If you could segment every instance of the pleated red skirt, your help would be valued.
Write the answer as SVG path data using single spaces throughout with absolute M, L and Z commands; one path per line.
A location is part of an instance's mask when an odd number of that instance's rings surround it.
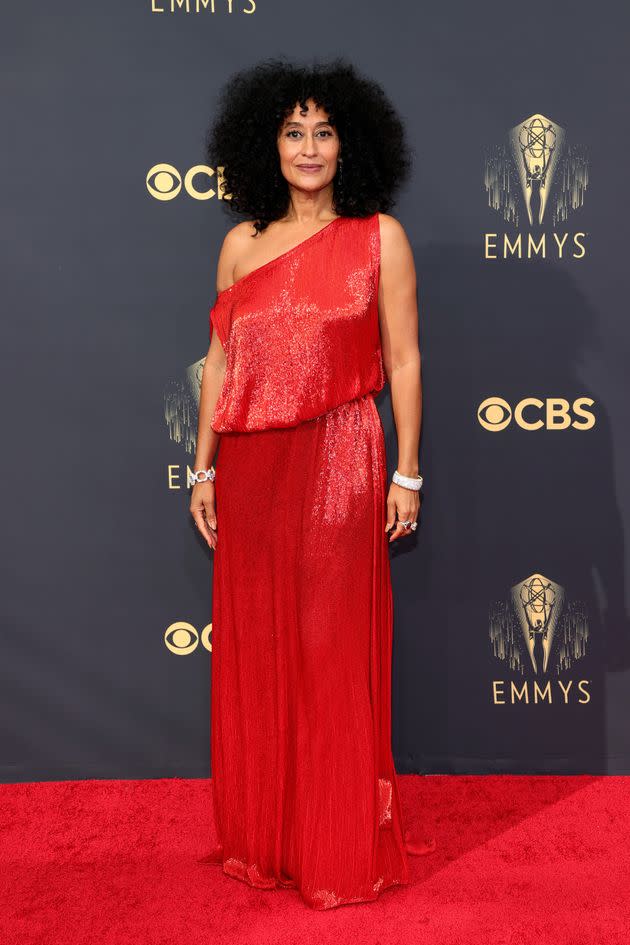
M 259 888 L 296 887 L 307 905 L 319 909 L 375 899 L 383 889 L 410 881 L 391 745 L 392 600 L 385 506 L 387 476 L 383 428 L 372 394 L 346 402 L 325 414 L 292 427 L 222 433 L 216 467 L 218 542 L 214 555 L 211 705 L 211 766 L 215 820 L 220 845 L 215 855 L 226 873 Z

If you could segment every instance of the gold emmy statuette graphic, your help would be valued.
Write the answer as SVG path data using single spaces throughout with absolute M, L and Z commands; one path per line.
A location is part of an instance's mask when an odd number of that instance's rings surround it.
M 549 214 L 549 206 L 553 196 L 552 224 L 556 226 L 560 222 L 566 220 L 570 213 L 582 206 L 589 179 L 586 154 L 582 146 L 567 144 L 565 128 L 543 114 L 536 113 L 523 120 L 507 133 L 507 143 L 492 148 L 486 157 L 485 186 L 490 207 L 500 212 L 507 221 L 519 226 L 519 207 L 518 194 L 520 190 L 530 226 L 541 226 Z
M 542 672 L 547 673 L 550 652 L 556 627 L 564 596 L 563 588 L 539 574 L 534 574 L 512 588 L 512 597 L 515 609 L 520 622 L 526 647 L 535 673 L 539 670 L 537 651 L 542 653 Z
M 542 115 L 533 115 L 510 131 L 509 140 L 520 181 L 530 225 L 534 222 L 532 208 L 532 197 L 538 194 L 537 225 L 542 224 L 554 175 L 562 149 L 564 138 L 564 129 Z
M 569 669 L 574 662 L 585 656 L 589 630 L 587 612 L 582 600 L 568 600 L 563 587 L 540 573 L 533 573 L 511 587 L 509 599 L 496 601 L 490 607 L 489 634 L 495 657 L 508 664 L 510 670 L 524 676 L 528 667 L 537 677 L 553 672 L 557 675 Z
M 168 428 L 171 441 L 183 444 L 187 452 L 193 454 L 196 448 L 196 440 L 201 383 L 205 360 L 205 356 L 187 367 L 182 377 L 171 381 L 167 384 L 164 393 L 164 415 Z

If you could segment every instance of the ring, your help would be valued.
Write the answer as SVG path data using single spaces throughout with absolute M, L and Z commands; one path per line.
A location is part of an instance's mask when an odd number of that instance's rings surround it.
M 409 521 L 405 521 L 400 523 L 405 528 L 409 528 L 411 524 L 411 523 L 410 519 Z
M 415 531 L 417 528 L 417 522 L 415 521 L 411 524 L 410 528 Z

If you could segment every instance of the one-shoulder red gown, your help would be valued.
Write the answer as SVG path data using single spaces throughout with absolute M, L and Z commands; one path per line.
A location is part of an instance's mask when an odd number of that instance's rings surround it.
M 311 236 L 218 294 L 209 316 L 226 352 L 226 374 L 211 424 L 221 435 L 215 466 L 218 539 L 214 555 L 212 620 L 211 758 L 213 803 L 219 843 L 214 855 L 226 873 L 259 888 L 295 887 L 309 907 L 320 909 L 373 900 L 387 887 L 410 882 L 391 744 L 392 597 L 385 508 L 387 481 L 384 434 L 373 396 L 385 383 L 377 310 L 380 254 L 378 213 L 362 218 L 338 217 Z

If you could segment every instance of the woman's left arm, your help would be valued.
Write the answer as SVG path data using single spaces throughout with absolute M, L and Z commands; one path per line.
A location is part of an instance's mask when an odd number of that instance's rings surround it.
M 398 446 L 397 470 L 401 475 L 414 477 L 419 474 L 418 457 L 422 410 L 421 358 L 418 341 L 418 318 L 416 273 L 412 250 L 404 228 L 395 218 L 387 214 L 379 214 L 381 245 L 381 262 L 378 301 L 383 363 L 390 386 Z M 396 524 L 389 538 L 390 542 L 410 531 L 400 524 L 404 521 L 417 521 L 420 507 L 420 493 L 391 482 L 387 499 L 387 518 L 386 531 Z

